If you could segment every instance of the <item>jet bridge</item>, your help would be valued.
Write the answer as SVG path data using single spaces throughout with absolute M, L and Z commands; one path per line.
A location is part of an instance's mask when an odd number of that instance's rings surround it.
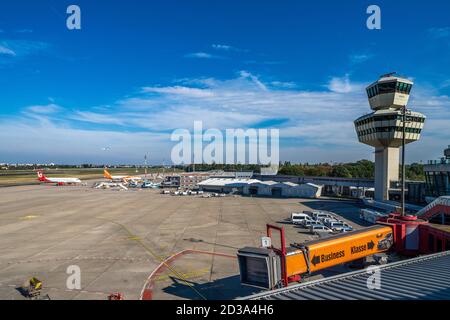
M 292 244 L 288 247 L 285 246 L 284 228 L 267 225 L 267 236 L 271 237 L 273 229 L 280 232 L 280 247 L 260 248 L 254 248 L 246 247 L 238 251 L 238 258 L 242 283 L 248 285 L 269 289 L 280 287 L 285 287 L 291 282 L 300 281 L 303 276 L 320 270 L 344 263 L 364 258 L 371 255 L 384 252 L 391 248 L 394 242 L 393 230 L 391 226 L 385 225 L 376 225 L 360 230 L 341 234 L 324 239 L 320 239 L 302 244 Z

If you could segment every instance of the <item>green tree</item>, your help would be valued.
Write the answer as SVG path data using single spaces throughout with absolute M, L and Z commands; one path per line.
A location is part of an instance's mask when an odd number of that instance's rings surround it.
M 333 177 L 352 178 L 352 175 L 349 169 L 347 169 L 347 167 L 343 165 L 336 165 L 338 166 L 334 166 L 331 172 L 331 176 Z

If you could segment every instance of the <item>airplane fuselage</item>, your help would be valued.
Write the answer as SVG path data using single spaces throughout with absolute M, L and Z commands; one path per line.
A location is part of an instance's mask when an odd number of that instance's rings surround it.
M 81 183 L 81 180 L 77 178 L 46 178 L 45 182 L 56 183 L 68 184 Z
M 38 178 L 38 179 L 40 182 L 49 183 L 54 183 L 59 185 L 70 184 L 79 184 L 83 182 L 80 179 L 76 178 L 49 178 L 45 176 L 43 172 L 39 171 L 37 172 Z

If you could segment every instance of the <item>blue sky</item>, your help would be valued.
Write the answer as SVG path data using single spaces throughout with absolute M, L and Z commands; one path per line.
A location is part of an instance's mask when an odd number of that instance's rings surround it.
M 124 1 L 4 0 L 0 4 L 0 162 L 115 163 L 142 163 L 145 152 L 152 163 L 170 162 L 170 150 L 174 145 L 169 135 L 176 128 L 192 128 L 194 120 L 202 120 L 206 128 L 249 128 L 272 127 L 280 129 L 280 159 L 296 162 L 335 162 L 373 159 L 373 149 L 357 142 L 352 120 L 370 111 L 363 88 L 383 74 L 394 70 L 415 80 L 409 107 L 428 116 L 421 140 L 409 146 L 409 162 L 438 158 L 450 141 L 450 5 L 448 1 L 287 1 Z M 67 30 L 66 25 L 66 7 L 75 3 L 81 7 L 81 30 Z M 381 30 L 368 30 L 366 9 L 372 3 L 381 7 Z

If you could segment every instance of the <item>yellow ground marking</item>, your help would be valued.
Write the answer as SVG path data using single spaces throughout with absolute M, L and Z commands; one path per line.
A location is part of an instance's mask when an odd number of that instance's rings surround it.
M 194 270 L 189 272 L 183 273 L 179 273 L 186 279 L 190 279 L 194 278 L 199 277 L 205 274 L 209 274 L 210 270 L 209 268 L 201 268 L 203 269 Z M 164 274 L 166 275 L 163 275 L 156 277 L 155 281 L 161 282 L 170 279 L 170 275 Z
M 146 244 L 141 241 L 143 240 L 136 240 L 136 242 L 140 244 L 148 254 L 158 260 L 166 267 L 176 276 L 180 278 L 184 283 L 200 296 L 203 300 L 207 300 L 207 298 L 202 294 L 190 283 L 184 278 L 182 274 L 181 274 L 171 266 L 167 263 L 166 263 L 162 257 L 154 253 Z M 108 221 L 117 225 L 124 229 L 127 233 L 128 233 L 129 237 L 134 237 L 133 233 L 124 225 L 116 221 L 105 218 L 97 217 L 98 219 L 102 219 Z
M 33 215 L 29 215 L 25 216 L 18 218 L 21 220 L 29 220 L 37 218 L 39 216 Z
M 142 240 L 140 237 L 136 236 L 131 236 L 127 238 L 129 240 L 138 241 Z

